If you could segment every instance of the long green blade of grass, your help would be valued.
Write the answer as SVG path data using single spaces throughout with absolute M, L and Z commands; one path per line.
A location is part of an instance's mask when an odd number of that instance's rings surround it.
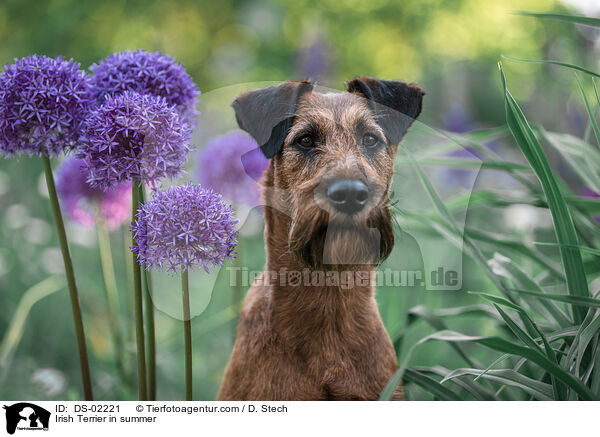
M 56 276 L 52 276 L 36 284 L 23 293 L 16 310 L 0 344 L 0 365 L 6 365 L 6 363 L 20 341 L 26 326 L 26 320 L 32 307 L 39 301 L 45 297 L 60 290 L 65 284 Z
M 543 352 L 539 346 L 528 333 L 523 330 L 516 322 L 512 320 L 508 314 L 501 309 L 498 305 L 494 304 L 495 307 L 503 318 L 508 326 L 518 339 L 519 339 L 527 346 L 539 352 Z
M 531 167 L 522 164 L 510 162 L 483 162 L 477 159 L 449 158 L 424 158 L 419 160 L 421 164 L 426 165 L 447 167 L 456 168 L 476 169 L 479 170 L 482 166 L 489 170 L 503 170 L 510 171 L 531 172 Z
M 600 95 L 596 82 L 596 80 L 593 76 L 592 78 L 592 83 L 597 104 L 600 106 Z M 600 146 L 600 138 L 598 138 L 598 146 Z
M 563 62 L 559 61 L 549 60 L 539 60 L 525 59 L 517 58 L 505 55 L 502 55 L 502 58 L 515 62 L 524 63 L 543 64 L 547 64 L 560 66 L 568 68 L 585 73 L 592 76 L 596 77 L 600 77 L 600 74 L 593 71 L 576 65 Z
M 553 342 L 567 338 L 575 337 L 577 335 L 579 328 L 578 326 L 573 326 L 565 328 L 549 333 L 545 334 L 549 342 Z
M 524 324 L 530 332 L 536 331 L 543 343 L 546 356 L 558 366 L 559 362 L 554 351 L 550 345 L 544 334 L 523 308 L 503 298 L 485 294 L 481 294 L 481 296 L 493 302 L 495 307 L 514 334 L 529 347 L 539 352 L 543 352 L 534 339 L 516 324 L 509 315 L 504 312 L 498 305 L 503 305 L 515 310 L 519 313 Z M 567 389 L 557 381 L 555 376 L 551 375 L 554 395 L 554 399 L 559 400 L 567 400 Z
M 558 242 L 562 245 L 579 245 L 572 217 L 551 169 L 540 145 L 524 115 L 508 89 L 505 76 L 500 63 L 500 70 L 505 96 L 507 123 L 516 141 L 538 177 L 545 193 L 553 219 Z M 568 247 L 560 247 L 560 252 L 566 276 L 569 293 L 575 296 L 590 296 L 580 250 Z M 575 307 L 573 312 L 577 323 L 581 323 L 586 314 L 582 308 Z
M 542 288 L 523 270 L 517 266 L 514 262 L 498 253 L 494 253 L 494 257 L 490 262 L 496 269 L 496 273 L 511 280 L 515 287 L 521 289 L 533 289 L 542 293 Z M 552 301 L 535 299 L 531 298 L 526 295 L 524 299 L 529 305 L 533 309 L 544 316 L 550 322 L 562 327 L 569 326 L 573 324 L 567 315 Z
M 545 269 L 553 276 L 564 281 L 565 279 L 564 273 L 561 268 L 554 263 L 538 250 L 532 244 L 516 238 L 511 238 L 499 233 L 485 231 L 477 229 L 470 228 L 465 231 L 472 239 L 485 242 L 498 248 L 505 248 L 519 253 L 527 257 L 538 264 Z
M 596 138 L 598 144 L 600 144 L 600 130 L 598 126 L 597 122 L 594 116 L 593 111 L 588 100 L 579 77 L 576 72 L 575 74 L 576 80 L 581 94 L 593 128 Z
M 495 395 L 493 391 L 485 387 L 473 380 L 465 378 L 452 378 L 450 381 L 473 396 L 476 400 L 493 401 L 501 400 L 501 398 Z M 441 366 L 433 366 L 429 367 L 425 366 L 415 366 L 411 368 L 423 374 L 431 374 L 443 377 L 444 378 L 449 375 L 452 371 Z
M 517 293 L 530 295 L 538 297 L 542 299 L 552 300 L 561 302 L 565 302 L 578 307 L 600 307 L 600 299 L 593 298 L 589 297 L 573 296 L 570 295 L 552 294 L 520 289 L 510 289 Z
M 423 320 L 437 331 L 442 331 L 447 329 L 447 326 L 440 316 L 436 315 L 433 311 L 425 306 L 420 305 L 413 308 L 408 312 L 404 329 L 398 334 L 394 340 L 394 344 L 398 346 L 402 343 L 398 342 L 405 334 L 409 326 L 415 321 L 419 319 Z M 476 362 L 467 354 L 462 345 L 458 344 L 451 344 L 452 348 L 470 365 L 476 365 Z
M 523 11 L 519 11 L 514 13 L 518 15 L 533 17 L 536 18 L 543 18 L 559 20 L 577 24 L 581 24 L 591 26 L 600 26 L 600 19 L 592 17 L 576 15 L 556 13 L 542 13 Z
M 526 333 L 505 313 L 497 306 L 500 305 L 506 306 L 518 312 L 522 316 L 523 322 L 526 326 L 530 326 L 540 337 L 544 344 L 549 348 L 549 344 L 544 334 L 537 326 L 535 322 L 522 307 L 501 297 L 492 295 L 485 293 L 478 293 L 470 292 L 478 295 L 492 302 L 494 306 L 509 327 L 515 334 L 519 338 L 526 344 L 535 349 L 541 352 L 541 349 L 536 342 L 536 339 L 530 336 Z
M 509 132 L 506 126 L 486 129 L 478 129 L 468 132 L 460 134 L 455 134 L 447 131 L 437 132 L 441 135 L 447 138 L 447 140 L 431 146 L 419 150 L 414 152 L 415 159 L 420 160 L 429 157 L 444 155 L 457 150 L 463 150 L 467 147 L 471 147 L 479 152 L 483 154 L 490 154 L 489 150 L 484 147 L 482 143 L 500 138 L 506 135 Z M 419 130 L 424 134 L 430 135 L 429 128 L 425 129 L 423 126 L 419 126 Z M 398 156 L 401 161 L 402 156 Z M 418 127 L 415 123 L 414 127 Z
M 442 318 L 447 317 L 453 317 L 467 315 L 474 315 L 489 318 L 496 321 L 502 321 L 498 314 L 486 304 L 476 304 L 472 305 L 469 305 L 436 309 L 427 308 L 429 312 L 436 317 Z M 420 305 L 412 308 L 407 312 L 407 317 L 402 327 L 389 330 L 392 332 L 397 331 L 396 335 L 392 335 L 392 339 L 396 339 L 405 335 L 408 328 L 419 319 L 418 314 Z
M 462 250 L 475 261 L 499 290 L 508 295 L 510 294 L 502 282 L 492 271 L 488 265 L 485 257 L 481 251 L 465 233 L 461 231 L 449 211 L 444 204 L 431 182 L 423 171 L 419 164 L 415 160 L 409 150 L 406 150 L 406 155 L 412 165 L 415 169 L 432 202 L 442 221 L 439 226 L 433 226 L 439 233 Z
M 453 331 L 441 331 L 425 337 L 417 342 L 410 348 L 401 364 L 384 389 L 381 394 L 379 400 L 389 400 L 393 395 L 398 385 L 402 379 L 408 366 L 408 362 L 416 347 L 431 340 L 435 340 L 453 342 L 473 342 L 503 353 L 519 356 L 536 364 L 550 374 L 555 376 L 578 394 L 584 400 L 594 400 L 599 398 L 593 393 L 578 379 L 563 369 L 543 354 L 535 350 L 511 342 L 499 337 L 469 336 Z
M 596 397 L 600 398 L 600 347 L 598 347 L 594 358 L 594 362 L 595 368 L 592 376 L 591 389 L 592 392 L 595 393 Z
M 450 401 L 461 401 L 462 399 L 455 393 L 432 378 L 412 368 L 407 368 L 404 376 L 405 382 L 413 382 L 440 399 Z
M 600 152 L 589 144 L 576 137 L 566 134 L 561 134 L 551 133 L 540 127 L 535 129 L 548 143 L 552 147 L 557 150 L 569 165 L 588 187 L 597 192 L 600 192 Z
M 600 311 L 596 310 L 595 312 L 590 312 L 590 314 L 593 314 L 590 323 L 585 326 L 582 325 L 582 329 L 579 335 L 578 347 L 576 365 L 576 370 L 580 367 L 584 354 L 588 346 L 592 340 L 594 336 L 598 335 L 600 331 Z
M 453 339 L 445 339 L 448 341 L 472 341 L 501 352 L 513 354 L 527 359 L 535 363 L 552 375 L 559 379 L 578 394 L 583 400 L 594 400 L 595 396 L 581 381 L 563 369 L 543 354 L 535 350 L 510 342 L 499 337 L 482 337 L 474 339 L 468 337 L 464 340 L 459 338 Z
M 536 380 L 523 375 L 511 369 L 486 370 L 486 371 L 478 369 L 462 368 L 455 370 L 443 379 L 442 382 L 449 381 L 467 375 L 471 375 L 505 385 L 517 387 L 523 390 L 537 399 L 546 401 L 553 400 L 553 394 L 552 387 L 548 384 Z
M 573 342 L 569 350 L 565 361 L 563 367 L 578 376 L 580 375 L 580 368 L 585 353 L 588 346 L 594 337 L 598 334 L 600 327 L 600 313 L 598 309 L 594 309 L 589 311 L 583 322 L 580 326 Z
M 577 248 L 581 251 L 589 253 L 596 256 L 600 256 L 600 250 L 584 246 L 578 245 L 580 246 L 572 246 Z M 560 246 L 556 243 L 544 242 L 533 242 L 534 245 L 551 246 Z

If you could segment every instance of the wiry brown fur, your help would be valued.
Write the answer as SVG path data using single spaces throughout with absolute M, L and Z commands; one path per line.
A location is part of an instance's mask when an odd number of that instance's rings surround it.
M 335 270 L 373 272 L 376 264 L 390 254 L 393 244 L 393 232 L 389 207 L 389 193 L 397 144 L 390 143 L 378 122 L 376 113 L 363 96 L 356 93 L 328 94 L 309 92 L 300 96 L 291 126 L 282 147 L 270 162 L 262 181 L 265 210 L 266 271 Z M 397 369 L 396 355 L 379 315 L 372 285 L 358 284 L 348 290 L 336 285 L 316 287 L 305 284 L 294 285 L 273 281 L 259 281 L 250 288 L 242 308 L 235 346 L 218 396 L 218 400 L 375 400 Z M 364 210 L 349 218 L 331 208 L 326 200 L 325 191 L 328 182 L 339 178 L 359 178 L 369 187 L 370 197 Z M 359 141 L 365 131 L 376 133 L 385 143 L 375 151 L 366 151 Z M 295 146 L 294 141 L 307 132 L 313 132 L 317 147 L 309 152 Z M 400 386 L 393 399 L 403 399 Z

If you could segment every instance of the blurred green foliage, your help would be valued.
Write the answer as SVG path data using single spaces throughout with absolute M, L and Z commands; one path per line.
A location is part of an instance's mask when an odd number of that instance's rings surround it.
M 476 0 L 427 0 L 416 2 L 382 0 L 368 1 L 349 0 L 251 1 L 104 1 L 44 0 L 28 1 L 6 0 L 0 6 L 0 63 L 33 53 L 76 58 L 85 67 L 115 51 L 140 48 L 167 53 L 182 62 L 205 91 L 234 83 L 302 78 L 306 70 L 296 60 L 311 44 L 322 43 L 325 47 L 327 62 L 332 66 L 327 77 L 319 77 L 326 85 L 340 87 L 342 81 L 357 75 L 368 75 L 413 80 L 428 85 L 444 80 L 439 89 L 450 89 L 453 81 L 465 83 L 475 77 L 451 77 L 457 63 L 467 61 L 485 72 L 492 72 L 501 52 L 520 57 L 535 58 L 565 42 L 560 37 L 573 32 L 573 28 L 562 24 L 546 26 L 541 22 L 512 14 L 516 10 L 550 9 L 560 5 L 553 0 L 493 0 L 482 3 Z M 482 74 L 479 83 L 494 88 L 489 75 Z M 578 56 L 571 45 L 560 50 L 571 57 Z
M 113 52 L 139 48 L 166 53 L 184 64 L 203 92 L 245 82 L 298 79 L 310 76 L 323 85 L 338 89 L 351 77 L 365 75 L 418 82 L 427 92 L 422 121 L 436 127 L 461 130 L 505 124 L 503 96 L 496 65 L 502 54 L 531 59 L 551 58 L 588 66 L 597 56 L 593 49 L 595 33 L 566 23 L 548 22 L 511 14 L 516 10 L 565 10 L 560 2 L 543 0 L 432 0 L 410 1 L 377 0 L 181 1 L 4 0 L 0 5 L 0 64 L 33 53 L 74 58 L 85 68 Z M 4 336 L 24 292 L 49 276 L 62 273 L 61 259 L 43 183 L 41 161 L 23 157 L 18 160 L 0 160 L 0 339 Z M 0 399 L 80 398 L 79 369 L 67 292 L 64 288 L 33 305 L 22 338 L 7 363 L 0 363 Z M 113 361 L 95 231 L 71 225 L 68 230 L 82 302 L 97 399 L 134 398 L 134 344 L 131 324 L 122 323 L 128 342 L 130 383 L 121 381 Z M 537 121 L 557 131 L 584 135 L 586 113 L 571 74 L 550 66 L 511 64 L 507 71 L 513 93 Z M 231 301 L 227 274 L 221 274 L 207 310 L 193 320 L 196 399 L 214 399 L 232 346 L 235 318 L 229 309 Z M 463 290 L 459 292 L 401 293 L 392 289 L 379 290 L 378 299 L 385 325 L 394 335 L 403 324 L 408 308 L 420 303 L 435 309 L 482 302 L 465 291 L 489 289 L 491 282 L 469 258 L 463 260 Z M 180 320 L 157 311 L 158 399 L 181 399 L 183 395 L 183 335 Z M 111 233 L 123 321 L 132 320 L 126 228 Z M 468 227 L 496 228 L 517 240 L 526 238 L 522 228 L 507 230 L 500 209 L 472 208 L 467 219 Z M 412 356 L 417 365 L 441 364 L 451 369 L 465 364 L 447 345 L 426 344 Z M 251 270 L 261 269 L 264 259 L 262 234 L 255 232 L 244 238 L 240 247 L 243 260 Z M 449 323 L 450 328 L 473 334 L 497 333 L 493 322 L 470 313 Z M 475 359 L 489 365 L 498 354 L 468 345 Z M 420 324 L 406 334 L 405 344 L 411 344 L 433 330 Z M 52 371 L 33 378 L 44 368 L 59 369 L 67 381 L 53 392 L 60 380 Z M 552 240 L 552 231 L 543 227 L 535 230 L 535 238 Z M 566 183 L 576 188 L 580 183 L 572 172 L 565 170 Z M 457 108 L 465 114 L 456 128 L 451 119 Z M 525 258 L 520 260 L 537 275 L 545 273 Z M 415 389 L 412 398 L 428 399 L 425 393 Z M 198 147 L 207 140 L 203 132 L 197 133 Z M 485 170 L 477 178 L 484 182 L 493 171 Z M 541 250 L 549 256 L 557 253 L 550 248 Z M 550 157 L 560 169 L 560 163 L 551 152 Z M 494 244 L 485 247 L 492 255 Z

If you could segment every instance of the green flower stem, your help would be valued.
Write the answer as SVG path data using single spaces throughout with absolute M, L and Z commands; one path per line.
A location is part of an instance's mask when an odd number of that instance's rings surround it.
M 144 299 L 146 331 L 147 351 L 148 388 L 148 400 L 156 400 L 156 351 L 154 306 L 152 301 L 151 276 L 150 272 L 143 268 L 142 273 L 142 282 L 144 294 Z M 140 185 L 140 201 L 144 203 L 145 199 L 144 187 Z
M 191 324 L 190 304 L 189 293 L 189 286 L 188 271 L 184 270 L 181 274 L 182 284 L 182 292 L 183 312 L 184 328 L 185 350 L 185 376 L 186 398 L 187 402 L 192 400 L 192 347 Z
M 118 290 L 114 270 L 110 239 L 109 233 L 101 214 L 99 213 L 96 220 L 100 258 L 106 294 L 109 326 L 112 337 L 117 369 L 124 383 L 127 379 L 125 368 L 125 363 L 124 342 L 122 333 L 119 322 L 119 301 Z
M 128 289 L 131 289 L 133 286 L 133 264 L 131 255 L 132 237 L 132 233 L 127 229 L 123 229 L 123 242 L 124 266 L 126 273 L 126 278 Z M 126 310 L 127 314 L 133 314 L 133 300 L 131 295 L 128 295 L 125 300 L 126 304 Z
M 141 272 L 141 268 L 138 262 L 136 252 L 132 249 L 133 271 L 134 293 L 134 304 L 136 335 L 138 373 L 139 400 L 148 400 L 147 395 L 147 384 L 146 369 L 145 350 L 143 308 Z M 140 201 L 140 189 L 139 191 L 140 181 L 135 177 L 132 182 L 132 224 L 135 220 Z
M 51 294 L 59 291 L 64 287 L 63 281 L 56 276 L 51 276 L 34 285 L 23 293 L 15 310 L 12 319 L 5 332 L 2 340 L 0 343 L 0 381 L 3 381 L 10 366 L 11 360 L 15 350 L 19 344 L 23 335 L 26 325 L 27 318 L 33 306 L 39 301 Z
M 154 307 L 151 296 L 152 295 L 151 280 L 151 273 L 144 269 L 142 272 L 142 282 L 144 290 L 144 299 L 146 331 L 147 345 L 147 358 L 148 380 L 148 400 L 156 400 L 156 349 L 155 334 L 154 311 Z
M 242 304 L 242 271 L 241 273 L 242 262 L 241 243 L 238 247 L 238 251 L 237 255 L 233 260 L 233 264 L 235 268 L 236 274 L 236 281 L 233 288 L 232 301 L 232 306 L 235 316 L 233 323 L 233 330 L 232 334 L 234 343 L 237 335 L 237 330 L 239 315 L 241 310 Z M 239 240 L 240 244 L 242 239 L 240 235 Z
M 85 400 L 93 400 L 93 396 L 86 343 L 83 322 L 78 293 L 70 254 L 63 220 L 54 181 L 50 160 L 46 155 L 42 157 L 44 167 L 46 180 L 61 249 L 70 297 L 74 321 L 82 378 Z

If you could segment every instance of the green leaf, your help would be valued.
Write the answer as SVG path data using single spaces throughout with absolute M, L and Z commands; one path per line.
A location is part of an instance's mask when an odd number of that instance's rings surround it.
M 576 80 L 586 107 L 587 112 L 591 122 L 598 144 L 600 144 L 600 130 L 586 95 L 581 82 L 578 75 L 575 73 Z
M 511 369 L 484 370 L 467 368 L 461 368 L 455 370 L 442 380 L 441 383 L 455 379 L 467 375 L 471 375 L 505 385 L 517 387 L 523 390 L 537 399 L 546 401 L 553 400 L 553 394 L 552 387 L 548 384 L 527 377 Z
M 441 331 L 425 337 L 413 345 L 408 351 L 403 361 L 382 392 L 379 399 L 382 400 L 389 400 L 392 396 L 403 376 L 408 366 L 408 363 L 416 347 L 431 340 L 435 340 L 453 342 L 473 342 L 497 351 L 522 357 L 536 364 L 561 381 L 571 388 L 584 400 L 593 400 L 598 398 L 579 380 L 556 364 L 541 353 L 537 351 L 508 341 L 498 337 L 469 336 L 453 331 Z
M 470 237 L 476 240 L 485 242 L 499 248 L 506 248 L 526 256 L 547 270 L 553 276 L 559 279 L 565 280 L 564 274 L 560 266 L 556 266 L 553 261 L 549 259 L 531 244 L 520 239 L 507 237 L 506 235 L 472 228 L 464 230 Z
M 509 327 L 518 338 L 528 346 L 540 352 L 542 352 L 535 339 L 520 328 L 497 304 L 504 305 L 515 310 L 520 314 L 525 326 L 529 327 L 530 332 L 534 331 L 538 333 L 543 343 L 546 356 L 557 365 L 559 364 L 555 353 L 544 334 L 523 308 L 505 299 L 495 296 L 485 294 L 481 294 L 481 296 L 496 303 L 494 305 Z M 552 386 L 555 400 L 565 400 L 567 397 L 566 388 L 557 381 L 555 376 L 552 376 Z
M 595 393 L 596 397 L 600 398 L 600 347 L 596 347 L 596 353 L 594 359 L 594 368 L 592 377 L 591 388 L 591 392 Z
M 589 311 L 576 336 L 576 342 L 574 342 L 568 355 L 567 354 L 566 365 L 570 365 L 572 360 L 572 356 L 576 354 L 575 366 L 572 371 L 576 376 L 579 375 L 579 371 L 584 354 L 589 344 L 595 335 L 597 335 L 600 329 L 600 310 L 597 309 Z
M 494 272 L 499 275 L 506 277 L 512 281 L 515 286 L 524 289 L 534 289 L 542 293 L 542 288 L 520 268 L 508 258 L 496 252 L 493 258 L 489 263 L 494 267 Z M 557 305 L 550 301 L 544 300 L 540 301 L 537 299 L 525 298 L 524 300 L 534 309 L 556 325 L 561 326 L 569 326 L 573 324 L 568 317 Z
M 430 181 L 414 158 L 409 150 L 404 149 L 407 157 L 417 172 L 420 180 L 425 188 L 441 219 L 441 223 L 438 224 L 432 221 L 433 228 L 439 233 L 462 250 L 473 259 L 499 290 L 506 294 L 510 294 L 500 279 L 495 275 L 487 264 L 487 260 L 481 251 L 466 234 L 464 234 L 455 222 L 452 216 L 437 193 Z
M 591 198 L 586 198 L 570 196 L 565 197 L 565 198 L 569 204 L 573 206 L 581 209 L 585 213 L 591 216 L 600 214 L 600 200 Z
M 526 172 L 530 173 L 532 171 L 530 167 L 522 164 L 510 162 L 493 162 L 481 161 L 477 159 L 446 158 L 445 158 L 424 158 L 419 160 L 420 163 L 424 165 L 440 166 L 456 168 L 473 168 L 478 170 L 483 167 L 487 169 L 514 171 Z
M 538 297 L 542 299 L 552 300 L 557 301 L 564 302 L 580 307 L 600 307 L 600 299 L 593 298 L 558 294 L 553 294 L 536 292 L 528 290 L 518 289 L 511 289 L 511 290 L 521 294 L 524 294 Z
M 502 400 L 496 396 L 494 392 L 478 383 L 474 380 L 468 379 L 452 378 L 451 382 L 472 395 L 476 400 L 489 401 Z M 429 367 L 423 366 L 416 366 L 411 368 L 422 373 L 429 373 L 441 376 L 444 378 L 453 372 L 452 371 L 441 366 L 433 366 Z
M 26 326 L 26 320 L 33 306 L 39 301 L 64 287 L 63 281 L 57 276 L 51 276 L 34 285 L 23 293 L 15 311 L 12 320 L 7 328 L 0 346 L 0 366 L 7 366 L 13 353 L 18 345 L 21 339 Z
M 574 337 L 578 334 L 579 326 L 570 326 L 572 327 L 563 328 L 554 332 L 546 334 L 547 341 L 554 342 L 562 339 Z
M 407 368 L 404 377 L 404 381 L 414 383 L 418 385 L 435 396 L 442 400 L 455 401 L 461 401 L 462 399 L 455 393 L 432 378 L 431 378 L 412 368 Z
M 537 130 L 548 143 L 551 146 L 558 151 L 568 164 L 587 186 L 596 191 L 600 191 L 600 152 L 587 143 L 576 137 L 566 134 L 559 134 L 547 132 L 542 128 L 537 128 Z
M 579 249 L 581 251 L 589 253 L 595 255 L 600 256 L 600 250 L 584 246 L 578 245 L 580 246 L 572 246 L 570 247 L 575 247 Z M 556 243 L 546 242 L 533 242 L 534 245 L 551 246 L 560 246 L 560 245 Z
M 430 308 L 420 305 L 410 309 L 407 315 L 407 322 L 402 332 L 397 336 L 400 337 L 404 335 L 408 327 L 412 324 L 414 320 L 419 319 L 423 320 L 437 331 L 442 331 L 447 329 L 447 326 L 440 316 L 436 315 Z M 475 365 L 476 362 L 472 360 L 464 350 L 463 346 L 459 344 L 451 344 L 450 346 L 470 365 Z M 398 339 L 397 337 L 393 343 L 397 343 Z
M 491 318 L 495 320 L 499 320 L 498 315 L 494 311 L 490 309 L 488 305 L 482 304 L 475 304 L 473 305 L 469 305 L 457 307 L 451 307 L 431 310 L 434 314 L 440 317 L 446 317 L 464 315 L 469 315 L 473 314 Z
M 509 327 L 514 334 L 526 345 L 540 352 L 543 352 L 539 346 L 524 330 L 519 327 L 517 323 L 512 320 L 498 305 L 494 304 L 494 305 Z
M 530 126 L 518 105 L 508 90 L 505 77 L 500 64 L 500 70 L 505 96 L 507 122 L 516 141 L 535 172 L 544 190 L 553 219 L 558 242 L 562 245 L 579 245 L 577 235 L 570 212 L 556 181 L 555 176 L 550 167 L 541 147 Z M 559 250 L 565 271 L 569 293 L 574 296 L 590 296 L 580 251 L 574 248 L 561 246 Z M 586 313 L 580 308 L 576 307 L 574 311 L 576 322 L 581 323 Z
M 481 144 L 484 142 L 500 138 L 507 134 L 508 130 L 506 126 L 484 129 L 478 129 L 460 134 L 444 131 L 438 133 L 447 138 L 445 141 L 419 150 L 414 152 L 414 156 L 416 160 L 420 160 L 430 157 L 434 157 L 447 154 L 451 152 L 464 149 L 470 147 L 476 150 L 485 156 L 493 156 L 494 153 Z M 431 135 L 430 128 L 425 128 L 419 125 L 415 124 L 412 129 L 417 128 L 422 134 Z M 402 161 L 402 156 L 398 154 L 397 159 Z
M 600 107 L 600 94 L 597 87 L 596 83 L 596 79 L 593 77 L 592 76 L 592 81 L 594 92 L 596 98 L 596 102 Z M 599 139 L 598 145 L 600 145 L 600 141 Z
M 576 15 L 565 14 L 555 13 L 540 13 L 523 11 L 519 11 L 514 14 L 525 16 L 528 16 L 538 18 L 545 18 L 559 20 L 577 24 L 581 24 L 591 26 L 600 26 L 600 19 L 592 17 Z
M 593 71 L 576 65 L 563 62 L 559 61 L 547 60 L 540 60 L 522 59 L 509 56 L 505 55 L 502 55 L 502 58 L 512 61 L 522 63 L 547 64 L 560 66 L 583 72 L 591 76 L 600 77 L 600 74 Z
M 445 339 L 457 335 L 463 337 L 462 334 L 457 334 L 451 331 L 443 330 L 445 331 L 440 331 L 427 336 L 419 340 L 408 349 L 402 362 L 400 363 L 398 368 L 390 380 L 383 389 L 378 400 L 383 401 L 389 401 L 392 397 L 403 378 L 406 370 L 408 367 L 408 363 L 415 349 L 422 344 L 432 339 L 444 340 Z M 475 339 L 479 337 L 471 337 Z
M 560 380 L 577 393 L 583 400 L 592 400 L 596 398 L 583 383 L 544 355 L 536 350 L 515 344 L 498 337 L 482 337 L 482 338 L 471 340 L 446 340 L 449 341 L 473 341 L 487 347 L 504 353 L 508 353 L 525 358 L 535 363 L 552 375 L 556 376 Z

